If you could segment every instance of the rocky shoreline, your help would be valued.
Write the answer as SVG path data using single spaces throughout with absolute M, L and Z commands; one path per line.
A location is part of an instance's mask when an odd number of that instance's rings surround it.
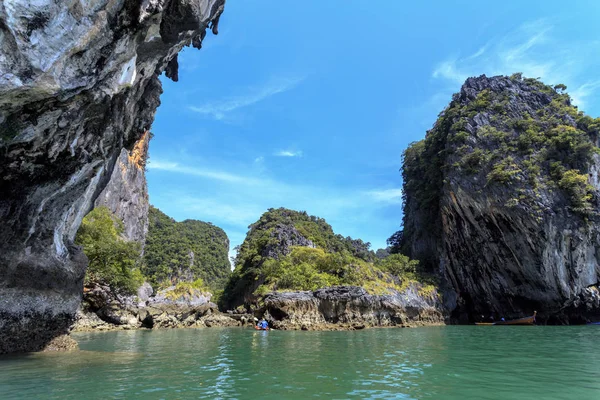
M 81 307 L 78 311 L 76 319 L 72 327 L 72 332 L 167 328 L 229 326 L 241 326 L 247 319 L 235 318 L 219 312 L 216 304 L 210 301 L 212 295 L 206 292 L 195 290 L 180 295 L 176 293 L 174 287 L 167 288 L 154 294 L 150 285 L 146 283 L 140 287 L 136 296 L 123 296 L 112 292 L 108 286 L 97 284 L 85 288 Z
M 262 311 L 273 328 L 284 330 L 354 330 L 372 327 L 406 327 L 440 325 L 444 324 L 446 320 L 441 299 L 436 290 L 429 293 L 420 293 L 421 286 L 415 282 L 401 292 L 391 291 L 387 294 L 376 295 L 370 294 L 362 287 L 352 286 L 337 286 L 320 289 L 314 291 L 282 292 L 270 293 L 264 297 Z
M 436 291 L 423 295 L 418 284 L 411 284 L 405 291 L 379 295 L 368 294 L 364 288 L 353 286 L 341 286 L 319 289 L 315 291 L 275 292 L 267 294 L 260 302 L 260 306 L 254 308 L 247 313 L 220 312 L 216 304 L 210 301 L 211 293 L 197 292 L 173 300 L 169 294 L 174 288 L 165 289 L 153 295 L 151 287 L 146 284 L 140 288 L 137 296 L 121 296 L 110 291 L 107 286 L 95 285 L 86 289 L 81 308 L 72 327 L 72 332 L 106 331 L 121 330 L 173 328 L 230 327 L 252 326 L 255 318 L 266 318 L 271 328 L 279 330 L 355 330 L 377 327 L 407 327 L 443 325 L 446 321 L 439 295 Z

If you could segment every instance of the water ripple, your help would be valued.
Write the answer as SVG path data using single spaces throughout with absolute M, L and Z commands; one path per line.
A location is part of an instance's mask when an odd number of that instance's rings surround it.
M 241 399 L 264 396 L 286 399 L 322 398 L 327 399 L 367 398 L 372 399 L 600 399 L 600 352 L 597 345 L 600 334 L 598 327 L 451 327 L 411 329 L 379 329 L 354 332 L 260 332 L 244 329 L 195 329 L 93 333 L 77 334 L 82 351 L 65 354 L 35 354 L 0 358 L 0 398 L 5 399 L 126 399 L 130 398 L 171 399 Z

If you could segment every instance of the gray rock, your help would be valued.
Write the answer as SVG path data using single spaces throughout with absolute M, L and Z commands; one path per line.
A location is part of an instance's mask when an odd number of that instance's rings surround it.
M 150 133 L 146 131 L 130 151 L 122 149 L 108 183 L 95 202 L 95 207 L 104 206 L 108 207 L 112 213 L 123 221 L 124 230 L 123 235 L 125 240 L 137 242 L 144 245 L 148 229 L 148 214 L 149 204 L 147 186 L 145 175 L 145 166 L 150 138 Z
M 290 221 L 290 224 L 280 224 L 275 227 L 271 233 L 272 238 L 277 240 L 265 246 L 262 252 L 262 256 L 278 259 L 279 257 L 288 255 L 291 251 L 292 246 L 296 246 L 315 247 L 314 243 L 298 232 L 294 225 Z
M 572 211 L 564 194 L 554 186 L 542 184 L 534 192 L 526 171 L 521 172 L 517 181 L 509 185 L 488 185 L 484 170 L 469 175 L 459 168 L 444 167 L 441 172 L 442 183 L 439 187 L 439 202 L 428 208 L 418 202 L 415 191 L 405 187 L 406 202 L 404 228 L 406 243 L 411 257 L 422 260 L 445 277 L 444 298 L 447 307 L 456 308 L 455 317 L 460 318 L 494 314 L 510 318 L 526 316 L 538 310 L 538 321 L 581 322 L 600 314 L 594 295 L 600 278 L 600 223 L 598 216 L 600 158 L 596 155 L 589 169 L 589 182 L 594 188 L 594 212 L 586 217 Z M 483 90 L 506 98 L 501 110 L 480 112 L 470 119 L 466 129 L 471 134 L 466 143 L 484 151 L 494 151 L 477 133 L 481 127 L 491 126 L 505 132 L 514 128 L 499 123 L 500 116 L 517 120 L 528 114 L 536 119 L 540 111 L 545 110 L 557 94 L 547 90 L 542 90 L 524 80 L 483 76 L 468 79 L 452 101 L 468 106 Z M 446 144 L 444 165 L 451 166 L 458 161 L 456 148 L 460 145 L 449 140 Z M 562 124 L 576 126 L 572 116 L 555 114 Z M 536 198 L 535 202 L 519 201 L 521 197 Z M 515 150 L 514 157 L 522 157 Z
M 138 287 L 137 294 L 138 297 L 141 302 L 146 302 L 149 300 L 153 293 L 153 289 L 151 285 L 147 282 L 143 282 L 145 283 L 139 288 Z
M 413 282 L 402 293 L 392 290 L 389 294 L 379 295 L 370 295 L 364 288 L 353 286 L 341 286 L 319 289 L 315 291 L 283 292 L 270 293 L 264 297 L 264 314 L 271 326 L 277 329 L 298 329 L 305 330 L 328 329 L 362 329 L 368 326 L 373 327 L 427 325 L 444 323 L 444 311 L 437 290 L 430 293 L 421 293 L 422 285 Z
M 207 327 L 233 327 L 241 325 L 240 321 L 223 314 L 209 314 L 199 320 L 197 324 L 199 325 L 203 324 Z
M 136 296 L 122 296 L 111 291 L 109 287 L 97 284 L 87 288 L 84 293 L 83 309 L 79 311 L 73 329 L 77 331 L 127 329 L 148 328 L 173 328 L 186 327 L 237 326 L 241 324 L 239 316 L 225 316 L 219 312 L 216 304 L 210 302 L 211 294 L 200 290 L 195 290 L 177 297 L 172 294 L 175 286 L 158 291 L 153 297 L 150 285 L 146 283 L 137 290 L 144 297 L 148 296 L 147 301 L 142 301 Z
M 16 0 L 0 4 L 0 177 L 0 319 L 0 353 L 39 350 L 54 337 L 67 333 L 78 309 L 87 259 L 72 242 L 82 219 L 111 180 L 123 154 L 132 155 L 136 142 L 150 129 L 162 91 L 158 76 L 169 66 L 169 76 L 177 78 L 175 56 L 184 46 L 192 44 L 198 49 L 210 22 L 216 34 L 219 17 L 224 7 L 224 0 L 171 0 L 68 2 L 53 0 Z M 136 205 L 120 207 L 125 213 L 141 211 Z M 144 230 L 129 230 L 127 235 L 138 236 Z M 125 205 L 127 199 L 121 198 L 113 204 Z M 144 198 L 143 192 L 136 189 L 130 192 Z

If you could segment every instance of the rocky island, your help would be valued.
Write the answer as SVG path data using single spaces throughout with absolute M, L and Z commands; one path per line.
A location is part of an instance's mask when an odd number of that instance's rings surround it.
M 452 307 L 455 320 L 466 322 L 490 314 L 518 317 L 538 311 L 538 320 L 553 323 L 578 323 L 600 319 L 600 299 L 598 288 L 600 273 L 600 160 L 599 151 L 600 119 L 589 117 L 572 105 L 564 85 L 548 86 L 538 80 L 515 75 L 507 76 L 469 78 L 422 141 L 412 144 L 404 153 L 403 175 L 405 202 L 403 231 L 395 236 L 397 250 L 421 261 L 421 266 L 443 278 L 443 299 L 457 301 Z
M 221 302 L 222 308 L 239 310 L 267 316 L 271 325 L 279 329 L 361 329 L 367 326 L 406 326 L 444 323 L 445 313 L 432 276 L 419 275 L 416 271 L 416 263 L 401 255 L 392 255 L 379 261 L 369 248 L 371 244 L 334 233 L 331 227 L 324 219 L 284 208 L 267 210 L 257 222 L 252 225 L 244 242 L 239 248 L 235 262 L 236 267 L 225 289 Z

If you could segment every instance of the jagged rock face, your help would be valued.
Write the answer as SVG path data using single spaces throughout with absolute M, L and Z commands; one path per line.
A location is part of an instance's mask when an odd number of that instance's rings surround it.
M 270 293 L 264 299 L 264 311 L 271 325 L 278 329 L 294 329 L 311 330 L 334 329 L 361 329 L 367 327 L 411 326 L 420 325 L 442 324 L 444 320 L 441 303 L 437 292 L 425 294 L 420 294 L 418 285 L 412 284 L 403 293 L 395 292 L 385 295 L 370 295 L 362 287 L 348 286 L 342 286 L 325 288 L 314 291 Z
M 126 329 L 151 328 L 206 327 L 219 326 L 238 326 L 240 322 L 218 312 L 216 304 L 210 302 L 211 294 L 200 290 L 195 290 L 179 296 L 172 296 L 176 287 L 170 287 L 159 291 L 152 297 L 152 288 L 147 283 L 138 289 L 138 296 L 123 296 L 114 292 L 107 286 L 96 284 L 85 288 L 82 305 L 73 328 L 78 331 Z
M 469 78 L 424 141 L 406 151 L 404 168 L 405 188 L 404 250 L 411 256 L 439 269 L 450 289 L 443 297 L 452 299 L 458 295 L 455 316 L 465 321 L 492 313 L 506 318 L 530 315 L 537 309 L 540 320 L 560 323 L 579 322 L 600 317 L 597 290 L 600 274 L 600 227 L 598 215 L 598 173 L 599 159 L 592 149 L 597 141 L 598 132 L 589 118 L 577 113 L 565 95 L 537 81 L 515 77 L 489 77 Z M 584 182 L 568 181 L 578 175 Z
M 290 253 L 293 246 L 302 246 L 315 248 L 314 242 L 306 238 L 291 224 L 278 224 L 273 230 L 270 235 L 274 240 L 269 242 L 264 248 L 262 252 L 262 257 L 268 257 L 277 259 L 282 256 L 288 255 Z
M 81 251 L 72 244 L 81 221 L 111 178 L 115 166 L 123 150 L 130 153 L 138 140 L 151 126 L 162 89 L 158 77 L 165 69 L 168 76 L 177 80 L 177 53 L 188 44 L 200 49 L 207 25 L 212 22 L 215 34 L 219 17 L 223 10 L 225 0 L 129 0 L 81 2 L 11 0 L 0 3 L 0 176 L 0 221 L 3 227 L 0 234 L 0 353 L 41 349 L 52 338 L 66 332 L 79 304 L 86 261 Z
M 95 202 L 95 207 L 104 206 L 108 207 L 114 215 L 123 221 L 124 230 L 123 235 L 126 240 L 144 244 L 148 229 L 148 212 L 149 206 L 147 185 L 145 175 L 145 164 L 147 157 L 150 138 L 150 132 L 145 132 L 130 151 L 122 149 L 112 173 L 110 180 Z
M 369 264 L 375 259 L 375 253 L 369 249 L 370 243 L 336 234 L 328 223 L 322 218 L 310 215 L 304 211 L 299 212 L 281 207 L 268 209 L 256 222 L 251 225 L 244 241 L 237 249 L 234 269 L 219 301 L 220 306 L 227 310 L 252 309 L 263 294 L 271 290 L 302 290 L 328 286 L 335 284 L 352 285 L 363 285 L 372 284 L 379 279 L 386 280 L 378 283 L 394 286 L 397 279 L 389 275 L 385 277 L 382 271 Z M 335 262 L 336 267 L 328 268 L 325 264 L 332 266 Z
M 315 248 L 315 244 L 309 239 L 303 236 L 290 221 L 289 223 L 280 223 L 273 227 L 269 235 L 270 240 L 261 248 L 261 256 L 265 259 L 269 258 L 278 259 L 289 254 L 294 246 L 301 246 Z M 253 293 L 265 280 L 264 276 L 260 275 L 244 280 L 241 283 L 237 282 L 237 288 L 229 283 L 230 286 L 225 288 L 226 295 L 234 291 L 238 291 L 237 295 L 232 297 L 229 301 L 225 303 L 225 309 L 232 309 L 240 306 L 244 304 L 249 304 L 256 301 L 256 297 Z

